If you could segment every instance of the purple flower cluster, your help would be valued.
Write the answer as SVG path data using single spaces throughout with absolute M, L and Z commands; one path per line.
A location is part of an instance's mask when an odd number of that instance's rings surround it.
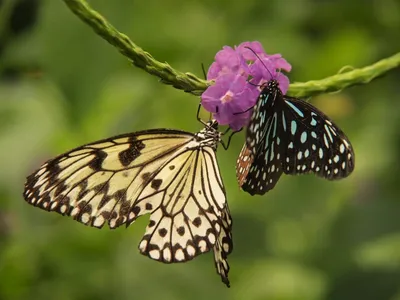
M 288 72 L 291 70 L 291 65 L 279 54 L 267 55 L 259 41 L 245 42 L 234 48 L 226 46 L 216 54 L 215 61 L 211 65 L 208 71 L 207 80 L 215 80 L 215 84 L 210 86 L 201 96 L 203 108 L 212 113 L 214 118 L 222 125 L 229 125 L 234 131 L 238 130 L 247 125 L 251 115 L 252 108 L 256 103 L 262 85 L 272 79 L 276 79 L 279 83 L 280 88 L 283 94 L 286 94 L 289 84 L 289 79 L 279 71 L 282 69 Z

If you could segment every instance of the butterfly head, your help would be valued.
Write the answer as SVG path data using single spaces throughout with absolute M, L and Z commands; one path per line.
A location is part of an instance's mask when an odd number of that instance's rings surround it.
M 206 128 L 205 126 L 204 130 L 211 130 L 218 131 L 218 125 L 219 125 L 217 121 L 218 120 L 213 119 L 211 120 L 206 123 Z
M 264 82 L 260 87 L 261 91 L 269 92 L 280 91 L 279 82 L 277 79 L 271 79 L 271 80 Z
M 201 131 L 196 134 L 196 137 L 197 141 L 207 145 L 211 146 L 215 149 L 217 148 L 217 144 L 221 139 L 222 133 L 218 131 L 218 123 L 215 119 L 207 122 L 205 126 Z
M 278 80 L 274 79 L 273 79 L 269 81 L 268 80 L 267 87 L 270 89 L 274 89 L 279 88 L 279 84 Z

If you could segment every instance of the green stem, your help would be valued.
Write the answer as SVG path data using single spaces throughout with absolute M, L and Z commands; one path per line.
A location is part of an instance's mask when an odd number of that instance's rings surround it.
M 153 58 L 148 52 L 146 52 L 135 44 L 125 35 L 116 30 L 104 17 L 90 7 L 85 0 L 63 0 L 73 13 L 86 23 L 98 34 L 111 44 L 122 54 L 132 61 L 133 64 L 151 74 L 159 77 L 163 83 L 172 85 L 174 87 L 199 96 L 211 83 L 201 79 L 190 73 L 183 73 L 173 68 L 167 63 L 162 63 Z M 340 74 L 334 75 L 321 80 L 315 80 L 302 83 L 296 83 L 290 84 L 288 95 L 299 97 L 308 97 L 317 94 L 322 93 L 339 91 L 347 87 L 360 84 L 365 84 L 393 69 L 400 66 L 400 52 L 388 58 L 383 59 L 372 65 Z
M 394 69 L 400 66 L 400 52 L 390 57 L 381 60 L 369 66 L 352 70 L 341 74 L 337 74 L 320 80 L 314 80 L 302 83 L 296 83 L 290 84 L 288 94 L 297 97 L 306 97 L 322 93 L 335 92 L 351 86 L 368 83 L 374 79 L 383 75 L 392 69 Z

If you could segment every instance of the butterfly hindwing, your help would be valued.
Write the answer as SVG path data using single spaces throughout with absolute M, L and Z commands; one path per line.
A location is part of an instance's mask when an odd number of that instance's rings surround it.
M 224 190 L 217 165 L 212 164 L 210 156 L 214 156 L 214 151 L 209 147 L 205 147 L 200 151 L 192 151 L 188 150 L 170 162 L 154 179 L 165 182 L 160 184 L 157 194 L 164 195 L 165 205 L 159 206 L 150 217 L 150 221 L 139 247 L 142 253 L 149 253 L 152 258 L 162 260 L 166 262 L 175 262 L 186 261 L 200 253 L 209 251 L 215 244 L 220 231 L 220 222 L 221 212 L 226 204 Z M 148 193 L 145 188 L 143 192 L 144 198 L 139 197 L 138 202 L 146 198 Z M 177 159 L 184 160 L 177 164 Z M 180 166 L 179 169 L 172 166 Z M 167 172 L 171 174 L 163 174 Z M 147 188 L 151 192 L 150 187 Z
M 231 232 L 232 228 L 232 221 L 229 210 L 227 205 L 222 212 L 221 223 L 222 227 L 216 244 L 214 248 L 214 256 L 215 266 L 218 274 L 220 274 L 222 281 L 229 287 L 230 285 L 228 277 L 228 273 L 230 268 L 227 260 L 227 256 L 231 253 L 233 249 L 232 234 Z
M 253 195 L 256 194 L 263 194 L 274 188 L 282 173 L 282 168 L 281 161 L 282 156 L 280 148 L 282 142 L 276 133 L 280 122 L 275 114 L 273 116 L 266 124 L 266 133 L 263 138 L 262 143 L 258 148 L 255 154 L 252 153 L 249 147 L 245 144 L 242 149 L 237 162 L 237 176 L 240 184 L 243 189 Z
M 242 187 L 246 181 L 249 173 L 250 168 L 252 165 L 254 160 L 254 156 L 251 152 L 250 150 L 245 143 L 243 146 L 236 163 L 236 175 L 239 186 Z

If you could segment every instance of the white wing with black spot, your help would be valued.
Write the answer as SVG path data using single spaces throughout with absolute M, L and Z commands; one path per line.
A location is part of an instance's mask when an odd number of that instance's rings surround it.
M 150 221 L 139 247 L 141 253 L 164 263 L 183 262 L 190 260 L 200 254 L 216 248 L 222 234 L 230 237 L 230 228 L 225 227 L 226 213 L 226 197 L 215 154 L 220 135 L 213 123 L 197 134 L 177 130 L 159 129 L 151 130 L 122 135 L 85 145 L 61 155 L 47 162 L 27 178 L 24 195 L 27 202 L 42 209 L 70 216 L 83 224 L 100 228 L 107 224 L 112 229 L 124 224 L 129 225 L 142 215 L 150 213 Z
M 221 219 L 222 221 L 222 228 L 219 235 L 216 245 L 214 247 L 214 258 L 215 264 L 217 271 L 217 273 L 221 275 L 222 280 L 229 288 L 230 286 L 228 277 L 228 273 L 230 268 L 227 260 L 227 256 L 232 252 L 233 248 L 232 233 L 231 234 L 232 226 L 232 221 L 229 210 L 228 205 L 223 211 Z

